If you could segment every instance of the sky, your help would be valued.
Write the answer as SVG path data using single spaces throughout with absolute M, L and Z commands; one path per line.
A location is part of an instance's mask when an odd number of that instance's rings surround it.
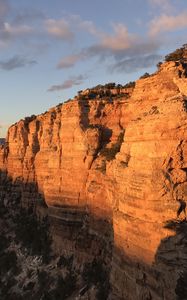
M 33 114 L 39 114 L 60 103 L 72 98 L 81 90 L 110 82 L 123 84 L 137 79 L 146 72 L 153 73 L 156 69 L 156 64 L 164 59 L 164 56 L 187 42 L 187 0 L 181 0 L 60 0 L 0 0 L 0 137 L 6 136 L 7 128 L 20 119 Z

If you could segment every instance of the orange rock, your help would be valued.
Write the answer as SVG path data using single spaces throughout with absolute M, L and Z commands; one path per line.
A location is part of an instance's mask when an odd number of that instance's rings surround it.
M 103 236 L 112 250 L 112 259 L 111 282 L 115 293 L 123 299 L 138 299 L 142 293 L 151 297 L 142 299 L 175 299 L 175 288 L 180 272 L 184 272 L 186 267 L 186 257 L 182 249 L 187 241 L 187 237 L 184 231 L 186 225 L 176 221 L 176 213 L 179 206 L 177 199 L 187 200 L 187 122 L 186 113 L 187 81 L 185 67 L 178 62 L 167 62 L 161 66 L 159 71 L 147 78 L 138 80 L 130 98 L 103 99 L 83 100 L 78 97 L 74 100 L 56 107 L 41 115 L 23 120 L 10 127 L 7 135 L 8 150 L 0 149 L 0 168 L 7 171 L 13 179 L 19 178 L 25 183 L 37 183 L 38 191 L 44 196 L 47 206 L 57 215 L 57 207 L 61 207 L 58 213 L 66 221 L 79 223 L 84 213 L 90 215 L 89 231 L 97 236 Z M 67 236 L 67 248 L 73 250 L 76 245 L 70 244 L 71 232 Z M 125 130 L 124 138 L 119 143 L 119 135 Z M 24 193 L 24 201 L 29 200 Z M 94 219 L 103 221 L 97 223 Z

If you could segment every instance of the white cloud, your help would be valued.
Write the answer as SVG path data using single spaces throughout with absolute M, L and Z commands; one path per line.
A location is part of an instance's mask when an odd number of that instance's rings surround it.
M 17 7 L 12 8 L 9 4 L 9 0 L 0 0 L 0 48 L 10 46 L 11 42 L 18 42 L 16 41 L 23 42 L 27 46 L 28 41 L 40 38 L 41 41 L 41 33 L 44 37 L 44 31 L 41 30 L 41 22 L 44 18 L 43 14 L 36 10 L 31 8 L 29 9 L 22 9 L 18 11 Z M 27 44 L 26 42 L 27 39 Z
M 86 31 L 93 35 L 99 35 L 98 30 L 93 22 L 89 20 L 84 20 L 78 15 L 67 15 L 65 18 L 69 24 L 77 30 L 78 29 Z
M 57 20 L 53 19 L 49 19 L 45 21 L 45 25 L 48 33 L 53 36 L 60 38 L 64 38 L 69 39 L 74 36 L 73 32 L 77 32 L 78 30 L 82 30 L 87 32 L 97 38 L 101 47 L 113 50 L 122 50 L 128 48 L 131 42 L 132 37 L 129 33 L 127 28 L 124 24 L 118 23 L 112 25 L 113 30 L 113 34 L 109 34 L 97 28 L 93 22 L 88 20 L 84 20 L 78 15 L 66 15 L 63 19 Z
M 120 24 L 113 24 L 114 33 L 115 34 L 111 35 L 105 33 L 101 33 L 101 36 L 102 38 L 100 42 L 101 46 L 102 46 L 105 48 L 110 49 L 115 51 L 121 50 L 119 51 L 126 49 L 130 47 L 132 42 L 132 37 L 129 33 L 127 29 L 127 27 L 122 24 L 118 23 Z
M 160 46 L 160 42 L 156 39 L 152 39 L 151 37 L 147 38 L 146 37 L 142 38 L 129 33 L 127 28 L 124 24 L 118 23 L 120 24 L 113 24 L 113 33 L 109 34 L 97 29 L 96 33 L 97 41 L 92 45 L 83 49 L 76 53 L 62 58 L 60 62 L 58 63 L 57 68 L 60 69 L 73 67 L 78 62 L 94 58 L 101 62 L 105 62 L 110 61 L 110 65 L 113 62 L 111 69 L 118 72 L 124 71 L 131 68 L 132 72 L 137 69 L 144 68 L 146 63 L 146 59 L 149 58 L 149 66 L 154 64 L 154 63 L 157 58 L 156 53 Z M 143 60 L 143 64 L 137 63 L 137 58 Z M 129 64 L 125 67 L 125 63 Z M 119 65 L 122 64 L 122 67 Z
M 48 34 L 57 38 L 69 40 L 73 38 L 74 34 L 73 33 L 70 29 L 70 27 L 67 21 L 63 19 L 57 20 L 53 19 L 49 19 L 45 21 L 46 31 L 47 29 Z
M 135 36 L 131 35 L 128 31 L 125 25 L 124 25 L 120 23 L 118 24 L 113 24 L 113 34 L 109 34 L 105 32 L 101 31 L 97 29 L 94 30 L 94 34 L 97 38 L 98 42 L 97 42 L 91 46 L 83 49 L 78 53 L 67 56 L 61 59 L 57 66 L 58 69 L 74 67 L 73 66 L 78 62 L 92 57 L 98 56 L 104 56 L 108 55 L 113 56 L 118 55 L 118 54 L 131 48 L 133 44 L 136 39 Z
M 154 36 L 153 37 L 163 32 L 166 32 L 179 30 L 184 28 L 187 27 L 187 11 L 184 12 L 178 15 L 173 16 L 164 14 L 160 16 L 153 19 L 150 23 L 150 27 L 149 32 L 150 36 Z
M 8 45 L 8 43 L 14 39 L 15 39 L 19 37 L 23 37 L 27 36 L 33 32 L 33 30 L 30 26 L 24 25 L 14 25 L 14 26 L 7 22 L 6 22 L 0 25 L 0 47 L 4 47 Z
M 13 26 L 7 22 L 4 23 L 4 27 L 3 29 L 4 33 L 5 33 L 9 34 L 13 36 L 22 35 L 29 33 L 33 31 L 31 27 L 26 25 L 23 25 Z
M 19 36 L 23 36 L 27 35 L 33 31 L 33 30 L 30 26 L 23 24 L 17 24 L 12 21 L 10 22 L 5 19 L 7 19 L 7 15 L 9 12 L 10 14 L 12 10 L 9 4 L 9 1 L 7 0 L 0 0 L 0 47 L 4 47 L 7 46 L 9 41 Z

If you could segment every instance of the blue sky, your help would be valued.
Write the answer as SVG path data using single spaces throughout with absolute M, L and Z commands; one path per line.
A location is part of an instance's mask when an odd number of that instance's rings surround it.
M 63 101 L 73 97 L 78 91 L 101 83 L 114 82 L 123 84 L 136 79 L 145 72 L 153 72 L 158 61 L 162 60 L 167 53 L 187 42 L 187 0 L 96 0 L 92 1 L 86 0 L 0 0 L 0 84 L 1 88 L 0 97 L 0 137 L 5 136 L 8 126 L 26 116 L 41 113 Z

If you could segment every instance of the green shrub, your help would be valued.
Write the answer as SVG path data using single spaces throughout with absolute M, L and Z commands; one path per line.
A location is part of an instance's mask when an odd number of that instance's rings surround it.
M 111 89 L 115 88 L 116 86 L 116 85 L 113 81 L 112 83 L 108 83 L 104 85 L 104 88 Z
M 165 56 L 165 61 L 177 61 L 183 58 L 183 49 L 181 48 L 179 49 L 177 49 L 173 52 Z
M 147 73 L 144 73 L 141 77 L 140 75 L 140 79 L 144 79 L 150 77 L 150 74 L 146 72 Z
M 130 82 L 124 85 L 123 88 L 131 88 L 135 87 L 135 81 L 130 81 Z
M 88 95 L 88 99 L 92 100 L 95 99 L 96 99 L 97 95 L 96 93 L 90 92 Z
M 160 68 L 163 63 L 162 62 L 158 62 L 157 64 L 157 68 L 160 69 Z
M 177 49 L 169 54 L 165 56 L 165 61 L 177 61 L 185 59 L 187 59 L 187 44 L 184 44 L 182 47 Z

